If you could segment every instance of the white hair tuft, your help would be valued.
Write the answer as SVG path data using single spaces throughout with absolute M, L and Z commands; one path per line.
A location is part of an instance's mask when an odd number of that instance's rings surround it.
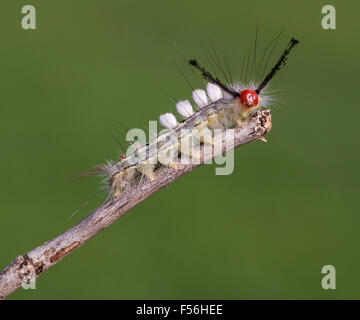
M 191 116 L 194 112 L 192 106 L 188 100 L 183 100 L 185 101 L 179 101 L 176 105 L 177 112 L 185 119 Z
M 176 119 L 174 115 L 171 113 L 166 113 L 162 115 L 160 115 L 159 119 L 160 125 L 164 127 L 164 128 L 171 129 L 175 128 L 177 125 L 178 124 Z
M 198 106 L 198 107 L 202 108 L 208 105 L 208 101 L 207 96 L 205 90 L 199 89 L 193 90 L 192 97 L 194 101 Z
M 219 86 L 218 86 L 214 84 L 209 82 L 206 87 L 207 93 L 211 101 L 214 102 L 220 100 L 223 96 L 222 91 Z

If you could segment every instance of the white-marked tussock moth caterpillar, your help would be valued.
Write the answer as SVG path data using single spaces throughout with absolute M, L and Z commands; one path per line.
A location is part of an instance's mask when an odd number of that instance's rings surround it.
M 179 122 L 172 113 L 165 113 L 159 117 L 160 125 L 167 129 L 165 132 L 161 133 L 147 144 L 138 145 L 125 155 L 121 155 L 118 162 L 95 167 L 95 168 L 87 174 L 105 173 L 105 180 L 111 195 L 118 197 L 134 182 L 143 177 L 154 180 L 154 171 L 161 166 L 166 166 L 175 170 L 183 158 L 197 160 L 200 156 L 197 150 L 194 146 L 196 142 L 204 144 L 213 144 L 215 139 L 213 139 L 217 132 L 230 128 L 236 125 L 241 126 L 250 114 L 257 111 L 266 106 L 268 97 L 263 91 L 274 76 L 285 64 L 290 51 L 299 41 L 292 38 L 277 62 L 261 83 L 248 85 L 234 84 L 225 84 L 215 77 L 195 60 L 189 60 L 190 65 L 199 70 L 204 79 L 209 81 L 205 90 L 197 89 L 193 91 L 192 98 L 197 107 L 195 111 L 189 100 L 177 101 L 176 110 L 183 120 Z

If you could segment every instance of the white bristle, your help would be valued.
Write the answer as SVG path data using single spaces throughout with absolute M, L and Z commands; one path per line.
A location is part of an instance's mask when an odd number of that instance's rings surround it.
M 208 83 L 206 88 L 207 92 L 208 95 L 211 101 L 213 102 L 217 101 L 223 97 L 222 91 L 221 91 L 220 87 L 212 83 Z
M 178 123 L 175 117 L 172 113 L 166 113 L 162 115 L 160 115 L 159 119 L 160 125 L 168 129 L 172 129 L 176 127 Z
M 192 106 L 188 100 L 183 100 L 185 101 L 179 101 L 176 105 L 177 112 L 185 119 L 189 117 L 194 113 L 193 110 Z
M 208 105 L 208 101 L 207 96 L 205 90 L 199 89 L 193 90 L 192 97 L 194 101 L 200 108 L 204 107 Z

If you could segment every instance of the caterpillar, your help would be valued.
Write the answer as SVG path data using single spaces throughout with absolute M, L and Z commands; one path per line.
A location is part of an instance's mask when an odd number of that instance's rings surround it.
M 105 175 L 106 184 L 111 196 L 117 198 L 134 182 L 143 177 L 154 180 L 154 171 L 161 166 L 165 166 L 176 169 L 180 158 L 184 156 L 197 160 L 201 155 L 192 147 L 195 142 L 212 144 L 213 140 L 205 139 L 204 131 L 214 135 L 217 130 L 230 128 L 235 125 L 241 126 L 250 114 L 266 106 L 269 98 L 264 91 L 264 89 L 277 72 L 286 64 L 287 58 L 293 47 L 300 42 L 293 37 L 276 63 L 261 83 L 257 85 L 253 83 L 248 85 L 236 84 L 225 84 L 211 74 L 195 60 L 189 60 L 189 64 L 200 71 L 202 76 L 208 83 L 205 90 L 197 89 L 192 92 L 192 99 L 198 107 L 195 111 L 189 100 L 177 101 L 176 110 L 183 120 L 178 122 L 173 113 L 166 113 L 159 116 L 159 124 L 167 130 L 161 133 L 150 142 L 141 146 L 137 146 L 133 151 L 125 155 L 121 155 L 118 162 L 95 167 L 87 174 L 95 174 L 101 172 Z

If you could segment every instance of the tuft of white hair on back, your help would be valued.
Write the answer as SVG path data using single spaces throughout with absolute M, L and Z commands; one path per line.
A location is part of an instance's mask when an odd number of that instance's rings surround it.
M 177 125 L 178 124 L 176 119 L 174 115 L 171 113 L 166 113 L 162 115 L 160 115 L 159 119 L 160 125 L 164 127 L 164 128 L 171 129 L 175 128 Z
M 176 105 L 177 112 L 185 119 L 191 116 L 194 112 L 192 106 L 188 100 L 183 100 L 185 101 L 179 101 Z
M 199 89 L 197 89 L 193 91 L 192 96 L 193 99 L 196 104 L 199 108 L 202 108 L 208 105 L 208 101 L 207 96 L 205 90 Z
M 222 97 L 223 99 L 222 89 L 221 91 L 220 87 L 214 84 L 209 82 L 206 87 L 206 90 L 209 97 L 212 102 L 214 102 L 220 100 Z

